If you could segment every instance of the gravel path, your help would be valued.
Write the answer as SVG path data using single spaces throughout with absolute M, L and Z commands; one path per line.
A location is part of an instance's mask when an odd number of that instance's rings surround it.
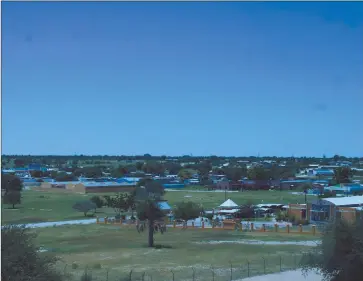
M 309 273 L 306 277 L 303 276 L 301 270 L 298 270 L 294 271 L 288 271 L 280 273 L 270 274 L 261 276 L 257 276 L 243 279 L 235 280 L 236 281 L 293 281 L 322 281 L 322 277 L 318 274 L 313 272 Z
M 259 245 L 290 245 L 305 246 L 314 247 L 321 243 L 319 242 L 321 241 L 311 241 L 313 240 L 307 241 L 271 241 L 251 240 L 214 240 L 210 241 L 207 241 L 195 242 L 195 244 L 209 244 L 213 245 L 220 244 L 238 244 Z

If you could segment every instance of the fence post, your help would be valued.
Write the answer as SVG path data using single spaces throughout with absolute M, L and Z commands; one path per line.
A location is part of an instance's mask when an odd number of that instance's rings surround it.
M 266 274 L 266 261 L 264 257 L 262 257 L 264 265 L 264 274 Z
M 251 231 L 254 231 L 254 223 L 253 222 L 249 225 L 251 225 Z
M 175 275 L 173 271 L 174 270 L 171 270 L 172 276 L 172 281 L 175 281 Z
M 192 268 L 193 271 L 192 280 L 195 281 L 195 268 Z
M 282 272 L 282 256 L 280 256 L 280 272 Z
M 194 221 L 192 221 L 192 228 L 196 227 L 195 226 Z
M 276 222 L 274 226 L 275 226 L 275 232 L 278 232 L 278 224 Z
M 108 218 L 106 216 L 104 219 L 104 224 L 107 224 Z
M 214 220 L 211 221 L 212 224 L 212 228 L 216 227 L 215 226 Z
M 230 281 L 232 281 L 233 277 L 233 266 L 231 261 L 230 263 Z
M 250 264 L 248 260 L 247 261 L 247 277 L 250 277 Z
M 314 224 L 312 227 L 312 234 L 315 235 L 316 233 L 316 227 Z
M 302 233 L 302 224 L 300 224 L 299 227 L 299 232 Z
M 262 226 L 262 231 L 265 232 L 266 232 L 266 225 L 264 223 Z
M 129 277 L 129 281 L 132 281 L 132 274 L 133 270 L 130 270 Z
M 173 224 L 173 228 L 176 228 L 176 221 L 174 219 Z
M 96 220 L 96 224 L 99 224 L 99 217 L 97 215 Z
M 212 281 L 216 280 L 215 279 L 215 275 L 214 268 L 215 267 L 211 266 L 212 276 Z M 173 279 L 173 281 L 174 281 L 174 280 Z
M 106 281 L 108 281 L 109 277 L 109 269 L 107 269 L 106 274 Z
M 204 221 L 202 221 L 202 229 L 206 228 L 205 227 Z
M 290 233 L 290 227 L 289 223 L 286 227 L 287 234 L 288 233 Z
M 296 255 L 294 255 L 294 269 L 298 268 L 297 267 L 296 259 Z

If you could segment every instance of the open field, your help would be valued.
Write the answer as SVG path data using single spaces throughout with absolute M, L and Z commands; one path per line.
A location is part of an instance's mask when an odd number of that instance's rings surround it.
M 73 210 L 72 206 L 75 202 L 91 198 L 95 194 L 77 194 L 68 192 L 54 191 L 40 191 L 31 190 L 22 192 L 22 203 L 17 209 L 13 210 L 6 205 L 2 205 L 2 223 L 25 223 L 79 219 L 84 218 L 83 214 Z M 227 197 L 239 204 L 243 204 L 249 202 L 256 203 L 300 203 L 304 202 L 304 195 L 295 195 L 285 191 L 248 191 L 246 192 L 239 192 L 227 193 Z M 179 191 L 168 191 L 165 196 L 169 203 L 172 207 L 184 200 L 193 201 L 202 204 L 206 209 L 216 207 L 225 200 L 225 193 L 221 192 L 201 192 Z M 107 208 L 102 208 L 97 211 L 99 216 L 114 215 L 114 210 Z M 307 199 L 313 199 L 309 195 Z
M 301 253 L 308 250 L 312 246 L 290 245 L 295 241 L 313 240 L 310 235 L 290 235 L 274 233 L 244 233 L 232 231 L 192 230 L 169 229 L 165 234 L 155 234 L 155 244 L 160 246 L 153 248 L 146 248 L 147 232 L 139 234 L 134 227 L 126 227 L 102 225 L 88 225 L 86 226 L 71 226 L 55 227 L 32 230 L 38 234 L 37 243 L 44 248 L 60 256 L 62 260 L 59 264 L 59 269 L 65 270 L 73 276 L 73 280 L 78 280 L 86 268 L 92 271 L 93 276 L 100 280 L 106 280 L 106 274 L 108 270 L 108 280 L 128 280 L 129 272 L 133 270 L 131 280 L 140 280 L 143 273 L 147 276 L 144 280 L 159 280 L 157 281 L 172 280 L 172 270 L 175 275 L 175 280 L 193 280 L 193 268 L 195 271 L 195 280 L 212 280 L 213 273 L 211 268 L 213 264 L 215 275 L 214 280 L 230 280 L 231 274 L 233 280 L 255 275 L 297 268 Z M 257 239 L 268 243 L 259 245 L 255 244 L 231 243 L 231 241 L 244 241 Z M 219 241 L 221 243 L 209 243 L 207 242 Z M 291 244 L 283 244 L 284 240 Z M 223 241 L 230 241 L 224 244 Z
M 80 219 L 84 218 L 83 214 L 73 210 L 72 207 L 75 202 L 91 198 L 95 194 L 77 194 L 63 191 L 40 191 L 30 190 L 22 192 L 22 204 L 15 209 L 9 209 L 9 206 L 2 204 L 2 224 L 15 223 L 15 224 L 26 223 Z M 304 203 L 304 195 L 295 195 L 285 191 L 247 191 L 245 192 L 235 192 L 227 193 L 227 197 L 239 204 L 243 204 L 248 202 L 257 203 Z M 167 191 L 165 196 L 171 207 L 184 200 L 193 201 L 202 204 L 205 209 L 216 207 L 225 201 L 225 192 L 203 192 L 181 191 Z M 97 215 L 101 217 L 109 215 L 114 215 L 113 209 L 107 208 L 102 208 L 97 211 Z M 309 196 L 307 198 L 309 201 L 315 197 Z

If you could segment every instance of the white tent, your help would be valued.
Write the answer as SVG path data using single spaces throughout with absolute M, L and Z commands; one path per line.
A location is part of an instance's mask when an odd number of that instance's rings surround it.
M 229 199 L 227 200 L 218 207 L 225 208 L 229 208 L 238 207 L 238 205 L 234 202 L 231 200 Z

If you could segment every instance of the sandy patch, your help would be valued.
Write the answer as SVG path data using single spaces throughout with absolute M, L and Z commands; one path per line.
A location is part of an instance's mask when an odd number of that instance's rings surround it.
M 320 244 L 320 241 L 270 241 L 250 240 L 210 240 L 212 241 L 207 241 L 195 242 L 195 244 L 208 244 L 212 245 L 221 244 L 239 244 L 258 245 L 290 245 L 303 246 L 307 246 L 314 247 Z
M 301 270 L 297 270 L 293 271 L 288 271 L 280 273 L 271 274 L 260 276 L 258 276 L 247 278 L 235 280 L 236 281 L 292 281 L 290 280 L 299 281 L 308 281 L 306 280 L 313 281 L 322 281 L 323 279 L 321 275 L 317 273 L 312 272 L 307 275 L 306 277 L 302 274 Z

